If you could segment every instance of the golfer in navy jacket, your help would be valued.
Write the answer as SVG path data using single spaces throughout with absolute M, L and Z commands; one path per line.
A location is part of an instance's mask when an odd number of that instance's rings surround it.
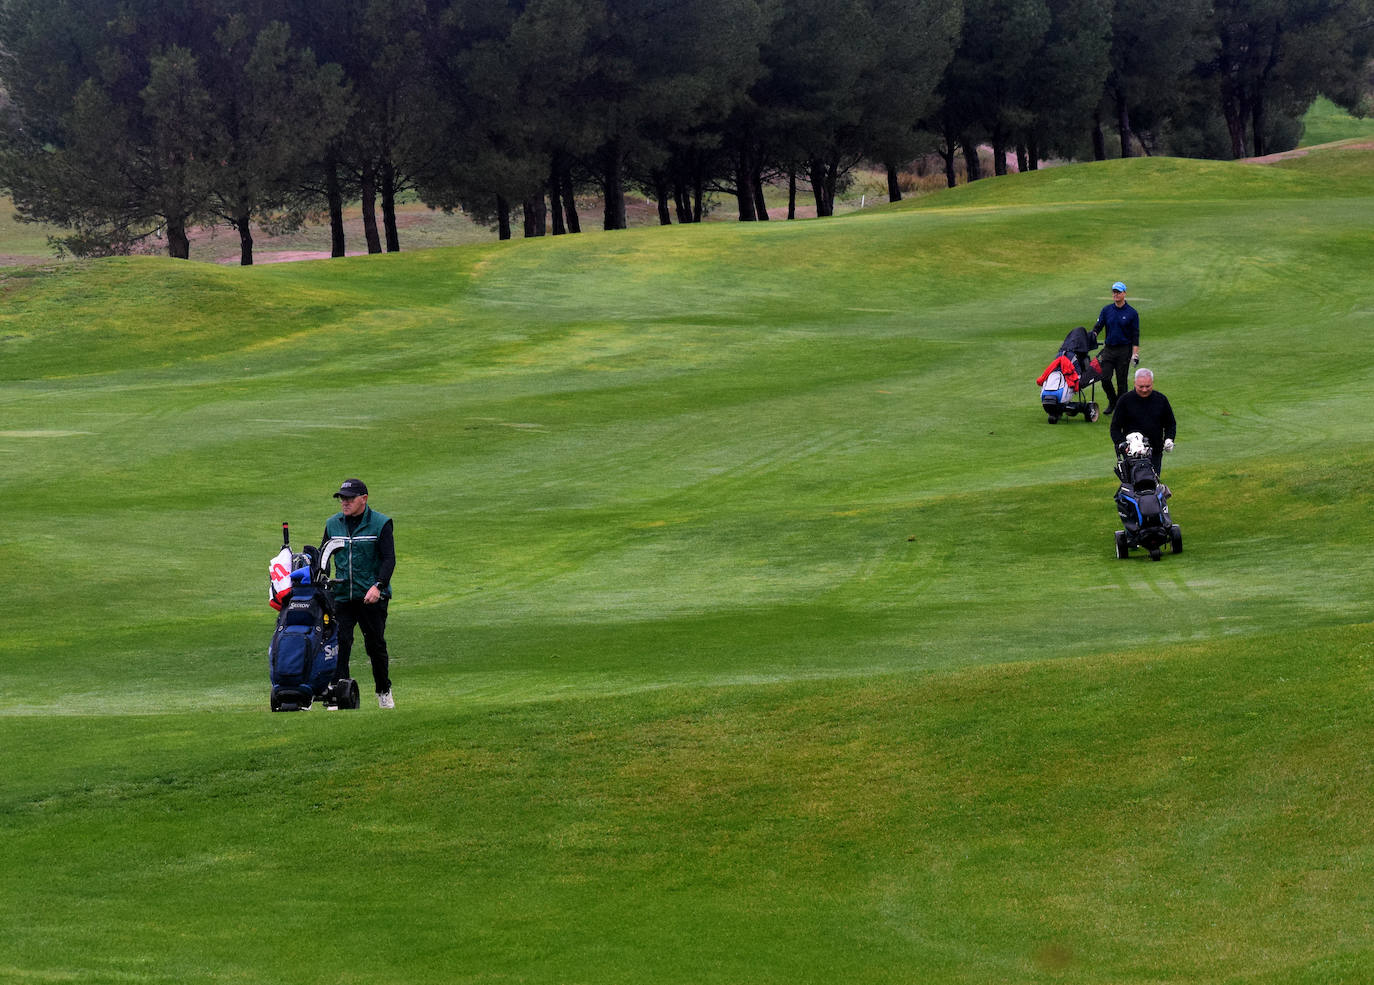
M 1118 399 L 1127 392 L 1127 376 L 1130 365 L 1139 360 L 1140 329 L 1138 312 L 1126 302 L 1126 285 L 1118 280 L 1111 287 L 1113 302 L 1103 307 L 1094 326 L 1094 331 L 1106 328 L 1104 346 L 1098 358 L 1101 368 L 1103 389 L 1108 399 L 1107 414 L 1111 414 L 1115 409 Z

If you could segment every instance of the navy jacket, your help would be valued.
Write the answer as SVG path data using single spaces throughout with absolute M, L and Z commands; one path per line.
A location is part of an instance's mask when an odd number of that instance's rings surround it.
M 1114 303 L 1105 306 L 1100 313 L 1094 329 L 1106 328 L 1105 345 L 1111 346 L 1128 345 L 1139 346 L 1139 313 L 1127 303 L 1118 309 Z

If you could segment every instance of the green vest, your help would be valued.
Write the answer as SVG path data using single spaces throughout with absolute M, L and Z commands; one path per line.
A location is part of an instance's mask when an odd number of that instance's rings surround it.
M 337 538 L 344 540 L 346 545 L 333 554 L 332 563 L 334 581 L 333 592 L 336 601 L 347 601 L 362 598 L 371 586 L 377 582 L 376 541 L 390 518 L 367 506 L 357 527 L 350 531 L 343 513 L 337 513 L 326 521 L 325 532 L 328 541 Z M 382 598 L 391 598 L 390 584 L 381 586 Z

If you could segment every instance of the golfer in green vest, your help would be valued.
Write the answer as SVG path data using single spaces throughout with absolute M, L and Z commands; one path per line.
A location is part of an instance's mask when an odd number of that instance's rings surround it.
M 394 708 L 385 635 L 388 603 L 391 596 L 390 580 L 395 568 L 395 556 L 392 519 L 368 507 L 368 489 L 360 479 L 348 478 L 334 495 L 340 502 L 340 511 L 327 519 L 322 544 L 328 545 L 331 539 L 342 543 L 332 555 L 333 592 L 336 603 L 339 635 L 338 677 L 349 678 L 349 663 L 355 627 L 361 628 L 366 652 L 370 660 L 379 707 L 385 709 Z

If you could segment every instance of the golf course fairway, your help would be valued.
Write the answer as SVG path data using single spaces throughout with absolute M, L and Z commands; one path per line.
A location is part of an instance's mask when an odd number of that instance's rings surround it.
M 0 982 L 21 985 L 248 985 L 1072 983 L 1298 985 L 1374 981 L 1374 650 L 1369 599 L 1374 538 L 1374 149 L 1356 139 L 1267 165 L 1154 158 L 1066 166 L 994 179 L 832 220 L 676 226 L 244 268 L 136 257 L 0 268 L 0 567 L 8 576 L 0 648 Z M 269 713 L 267 565 L 289 520 L 295 544 L 317 543 L 340 481 L 354 475 L 394 522 L 398 557 L 389 631 L 396 710 L 378 710 L 361 644 L 352 661 L 364 704 L 357 712 Z M 1106 420 L 1046 422 L 1035 381 L 1071 327 L 1091 324 L 1119 278 L 1142 319 L 1142 358 L 1179 416 L 1177 447 L 1164 463 L 1184 552 L 1116 560 L 1113 457 Z

